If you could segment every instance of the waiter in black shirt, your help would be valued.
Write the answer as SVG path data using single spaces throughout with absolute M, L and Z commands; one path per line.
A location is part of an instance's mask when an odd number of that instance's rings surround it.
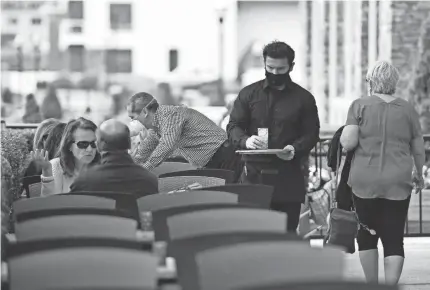
M 305 180 L 301 168 L 302 158 L 307 158 L 311 150 L 318 141 L 320 125 L 316 103 L 312 94 L 291 80 L 289 74 L 294 66 L 295 51 L 284 42 L 274 41 L 263 48 L 263 57 L 267 77 L 242 89 L 234 103 L 227 130 L 230 141 L 234 144 L 237 149 L 283 149 L 283 152 L 276 155 L 244 155 L 245 167 L 242 176 L 242 183 L 266 183 L 275 187 L 271 209 L 287 213 L 288 219 L 288 232 L 296 232 L 299 221 L 301 205 L 305 200 L 306 190 Z M 257 133 L 260 131 L 268 131 L 268 143 Z M 262 172 L 272 172 L 272 178 L 262 178 Z

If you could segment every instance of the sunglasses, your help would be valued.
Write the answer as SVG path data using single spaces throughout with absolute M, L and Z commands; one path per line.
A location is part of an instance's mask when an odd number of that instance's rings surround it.
M 95 149 L 96 147 L 96 142 L 94 141 L 88 142 L 90 141 L 81 141 L 77 142 L 72 142 L 77 144 L 75 145 L 80 149 L 87 149 L 89 145 L 90 147 L 91 145 L 91 148 Z

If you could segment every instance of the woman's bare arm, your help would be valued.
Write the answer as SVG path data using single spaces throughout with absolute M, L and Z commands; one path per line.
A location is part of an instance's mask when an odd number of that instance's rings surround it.
M 424 141 L 422 136 L 421 136 L 414 138 L 411 142 L 411 150 L 415 165 L 417 172 L 418 176 L 422 176 L 422 171 L 425 164 L 425 152 Z
M 346 125 L 343 130 L 340 138 L 340 142 L 344 149 L 348 151 L 352 151 L 353 150 L 357 147 L 358 143 L 359 131 L 359 127 L 356 125 Z

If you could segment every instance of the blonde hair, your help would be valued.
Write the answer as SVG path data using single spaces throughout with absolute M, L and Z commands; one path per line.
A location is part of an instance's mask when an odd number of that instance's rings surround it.
M 378 93 L 392 95 L 396 92 L 396 87 L 399 80 L 399 73 L 396 67 L 387 61 L 382 60 L 377 62 L 371 67 L 369 69 L 366 75 L 366 81 L 369 82 L 372 93 Z

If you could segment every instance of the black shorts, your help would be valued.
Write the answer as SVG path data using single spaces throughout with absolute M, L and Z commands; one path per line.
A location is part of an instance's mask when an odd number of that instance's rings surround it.
M 360 227 L 357 238 L 359 249 L 361 251 L 373 249 L 377 249 L 378 240 L 380 238 L 383 245 L 385 257 L 395 255 L 404 257 L 404 251 L 403 244 L 404 232 L 410 200 L 410 196 L 404 200 L 391 200 L 380 198 L 372 198 L 366 199 L 360 198 L 354 195 L 354 200 L 357 214 L 361 223 L 376 231 L 376 235 L 372 235 L 366 230 Z

